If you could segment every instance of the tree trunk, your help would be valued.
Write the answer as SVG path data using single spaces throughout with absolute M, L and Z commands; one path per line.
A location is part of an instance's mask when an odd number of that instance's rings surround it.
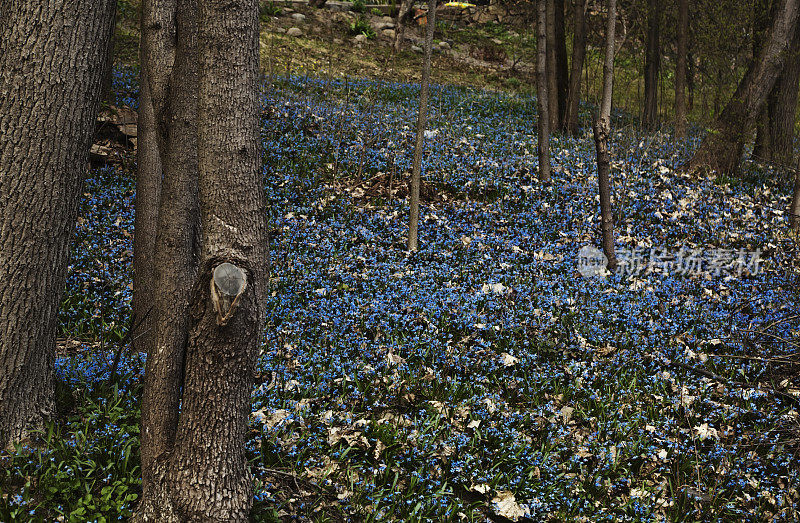
M 411 21 L 412 9 L 414 4 L 414 0 L 402 0 L 396 23 L 396 28 L 394 44 L 394 48 L 395 52 L 399 52 L 402 48 L 404 41 L 404 37 L 407 24 Z
M 153 294 L 148 301 L 152 304 L 153 346 L 147 357 L 144 390 L 142 399 L 141 448 L 144 499 L 148 499 L 155 459 L 172 448 L 177 427 L 188 328 L 190 292 L 196 276 L 197 264 L 195 253 L 198 240 L 197 151 L 197 41 L 196 0 L 179 0 L 176 10 L 176 52 L 163 113 L 165 119 L 158 124 L 166 131 L 160 156 L 164 169 L 158 214 L 158 230 L 155 242 L 156 258 L 149 260 L 154 276 Z M 161 72 L 165 64 L 155 65 Z
M 687 134 L 686 125 L 687 110 L 685 93 L 686 89 L 687 58 L 688 42 L 688 28 L 689 0 L 678 0 L 678 9 L 677 46 L 677 54 L 675 78 L 675 115 L 674 134 L 676 139 L 685 139 Z
M 657 92 L 660 63 L 660 0 L 648 0 L 648 26 L 646 42 L 646 50 L 644 80 L 644 106 L 642 120 L 642 126 L 647 129 L 652 129 L 657 125 L 658 113 L 658 101 Z
M 790 224 L 791 228 L 796 231 L 800 228 L 800 156 L 798 156 L 798 164 L 795 171 L 793 196 L 791 202 L 789 210 Z
M 616 0 L 609 0 L 604 64 L 603 69 L 604 76 L 600 112 L 593 127 L 596 150 L 601 218 L 602 244 L 604 253 L 607 259 L 607 269 L 613 271 L 617 265 L 613 235 L 614 226 L 610 184 L 610 160 L 608 146 L 608 139 L 610 135 L 610 117 L 612 101 L 615 46 Z
M 569 86 L 569 67 L 566 47 L 565 24 L 564 16 L 565 6 L 564 0 L 554 0 L 554 26 L 556 78 L 558 115 L 560 128 L 564 132 L 565 127 Z
M 771 163 L 785 167 L 791 165 L 793 160 L 793 149 L 798 99 L 798 89 L 800 85 L 800 30 L 796 29 L 792 45 L 787 53 L 784 65 L 768 100 L 769 130 L 769 141 L 767 153 L 767 158 Z
M 781 5 L 773 22 L 769 37 L 758 58 L 751 65 L 728 104 L 713 125 L 711 130 L 685 168 L 691 171 L 704 170 L 715 170 L 721 173 L 730 174 L 736 172 L 744 145 L 744 141 L 776 80 L 782 66 L 785 50 L 793 37 L 798 15 L 798 0 L 781 0 Z
M 155 459 L 148 513 L 140 512 L 139 521 L 177 522 L 182 521 L 247 521 L 252 503 L 252 483 L 246 462 L 245 447 L 254 370 L 264 325 L 267 284 L 267 251 L 266 212 L 260 174 L 258 116 L 258 0 L 198 0 L 198 73 L 197 139 L 200 211 L 202 222 L 202 251 L 197 278 L 191 293 L 191 313 L 180 415 L 173 449 Z
M 539 180 L 543 182 L 551 182 L 551 171 L 549 147 L 549 108 L 546 71 L 547 53 L 546 31 L 547 11 L 545 2 L 539 1 L 537 7 L 538 16 L 537 21 L 537 79 L 538 135 L 538 144 Z
M 585 58 L 586 44 L 586 34 L 585 17 L 588 0 L 574 0 L 574 32 L 571 70 L 569 81 L 568 97 L 564 124 L 566 132 L 572 136 L 577 136 L 579 132 L 578 123 L 579 104 L 581 95 L 581 75 Z
M 549 128 L 554 131 L 560 129 L 558 91 L 558 64 L 555 50 L 557 46 L 556 29 L 555 0 L 540 0 L 546 2 L 546 13 L 547 19 L 546 36 L 547 58 L 547 78 L 548 104 Z
M 54 409 L 54 367 L 57 315 L 65 284 L 70 239 L 77 216 L 99 102 L 102 79 L 115 8 L 112 0 L 54 0 L 47 2 L 21 0 L 0 4 L 0 181 L 0 313 L 0 448 L 8 447 L 11 442 L 25 439 L 31 429 L 41 428 Z
M 419 106 L 414 157 L 413 161 L 410 197 L 410 211 L 408 249 L 413 252 L 418 250 L 418 229 L 420 200 L 421 170 L 421 165 L 424 146 L 424 134 L 427 124 L 427 109 L 429 94 L 432 46 L 435 28 L 435 13 L 437 5 L 436 0 L 429 0 L 428 8 L 424 54 Z
M 766 0 L 754 0 L 753 5 L 753 35 L 752 50 L 753 60 L 756 60 L 764 46 L 765 39 L 771 20 L 775 15 L 775 10 L 778 6 L 778 1 Z M 770 147 L 769 104 L 769 96 L 768 101 L 761 110 L 755 122 L 756 136 L 752 156 L 753 159 L 768 160 Z
M 175 0 L 160 1 L 144 0 L 141 9 L 140 72 L 140 92 L 137 149 L 137 162 L 134 234 L 133 315 L 132 325 L 138 325 L 138 330 L 133 337 L 137 350 L 151 354 L 155 345 L 156 316 L 153 310 L 153 297 L 156 293 L 154 267 L 155 249 L 162 178 L 162 154 L 166 137 L 166 116 L 165 112 L 168 84 L 175 56 Z

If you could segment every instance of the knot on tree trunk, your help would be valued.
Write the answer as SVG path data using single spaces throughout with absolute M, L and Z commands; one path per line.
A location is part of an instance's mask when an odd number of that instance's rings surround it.
M 234 314 L 238 305 L 239 298 L 244 292 L 247 286 L 247 280 L 245 271 L 234 265 L 224 261 L 213 269 L 210 287 L 211 297 L 217 316 L 216 321 L 218 325 L 223 326 L 227 324 Z

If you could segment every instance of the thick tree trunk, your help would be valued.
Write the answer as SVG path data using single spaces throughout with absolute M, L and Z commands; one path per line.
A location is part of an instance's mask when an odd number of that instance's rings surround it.
M 552 131 L 560 129 L 558 91 L 558 63 L 555 49 L 557 45 L 556 30 L 555 0 L 540 0 L 546 3 L 546 9 L 547 25 L 546 29 L 547 55 L 547 77 L 548 105 L 549 127 Z
M 411 20 L 412 10 L 414 4 L 414 0 L 402 0 L 396 23 L 396 28 L 394 44 L 394 49 L 396 53 L 403 48 L 406 27 Z
M 177 522 L 182 521 L 247 521 L 252 503 L 252 484 L 246 461 L 245 446 L 254 370 L 264 326 L 264 302 L 267 286 L 267 251 L 266 212 L 260 174 L 258 118 L 258 0 L 199 0 L 198 5 L 198 76 L 197 137 L 200 209 L 202 222 L 202 251 L 197 278 L 192 290 L 191 311 L 180 416 L 173 451 L 158 456 L 153 471 L 150 512 L 140 514 L 139 521 Z
M 687 110 L 685 93 L 686 89 L 687 58 L 688 44 L 688 28 L 689 0 L 678 0 L 678 9 L 677 46 L 677 54 L 675 78 L 675 114 L 674 135 L 676 139 L 685 139 L 687 133 L 686 126 Z
M 657 125 L 658 115 L 658 101 L 657 92 L 660 63 L 660 0 L 648 0 L 648 26 L 646 42 L 646 49 L 644 79 L 644 104 L 642 120 L 642 126 L 647 129 L 652 129 Z
M 579 106 L 581 94 L 581 76 L 585 57 L 586 45 L 586 34 L 585 17 L 588 0 L 574 0 L 574 33 L 572 53 L 572 60 L 564 125 L 567 133 L 573 136 L 577 136 L 579 131 L 578 124 L 578 120 Z
M 0 448 L 26 438 L 30 429 L 41 428 L 44 420 L 54 411 L 54 367 L 57 315 L 65 284 L 70 238 L 77 215 L 99 103 L 101 85 L 113 23 L 114 1 L 54 0 L 47 2 L 19 0 L 0 3 L 0 187 L 0 319 Z
M 432 46 L 435 28 L 435 13 L 437 5 L 436 0 L 429 0 L 429 5 L 424 48 L 424 54 L 419 106 L 416 134 L 415 150 L 412 168 L 412 175 L 410 197 L 410 211 L 408 245 L 409 251 L 417 251 L 419 247 L 418 242 L 418 230 L 420 199 L 421 167 L 424 144 L 424 134 L 427 124 L 427 109 L 429 92 Z
M 796 29 L 792 45 L 788 51 L 785 60 L 784 65 L 768 100 L 769 130 L 769 139 L 766 159 L 775 165 L 787 166 L 791 165 L 793 160 L 793 150 L 798 99 L 798 89 L 800 85 L 800 30 Z
M 617 267 L 617 260 L 615 255 L 613 210 L 611 201 L 610 178 L 610 159 L 608 147 L 608 139 L 610 135 L 610 117 L 612 101 L 615 46 L 616 0 L 609 0 L 604 64 L 603 69 L 604 75 L 602 96 L 599 116 L 596 120 L 593 129 L 596 148 L 601 221 L 602 241 L 603 251 L 607 259 L 607 268 L 612 271 Z
M 548 99 L 546 67 L 547 47 L 546 30 L 547 10 L 544 2 L 539 1 L 537 7 L 538 16 L 537 21 L 537 95 L 538 119 L 537 123 L 538 131 L 538 144 L 539 180 L 548 183 L 551 179 L 551 169 L 549 147 L 549 106 Z
M 565 4 L 564 0 L 554 0 L 554 34 L 555 46 L 554 50 L 555 56 L 558 117 L 559 121 L 559 131 L 565 131 L 565 118 L 567 110 L 567 103 L 569 87 L 569 67 L 566 47 L 565 24 L 564 16 L 565 14 Z
M 153 346 L 147 357 L 142 409 L 141 451 L 144 499 L 149 500 L 154 460 L 172 448 L 177 427 L 188 326 L 190 293 L 197 271 L 196 251 L 199 221 L 197 187 L 198 170 L 197 149 L 197 39 L 196 0 L 178 0 L 176 15 L 176 53 L 163 114 L 166 119 L 159 123 L 166 131 L 160 156 L 164 169 L 158 214 L 158 230 L 155 242 L 156 258 L 149 260 L 154 276 L 153 295 L 149 297 L 152 304 Z
M 772 25 L 769 37 L 758 58 L 751 65 L 731 99 L 690 161 L 684 167 L 691 171 L 704 170 L 713 170 L 730 175 L 737 170 L 746 138 L 754 120 L 763 106 L 780 72 L 785 55 L 785 51 L 793 37 L 798 15 L 798 0 L 782 0 Z
M 768 0 L 754 0 L 753 5 L 753 35 L 752 50 L 753 60 L 757 59 L 764 45 L 770 23 L 775 14 L 775 10 L 779 5 L 778 1 Z M 768 160 L 770 147 L 769 104 L 769 96 L 768 101 L 761 110 L 754 123 L 756 130 L 756 136 L 753 151 L 752 158 L 760 160 Z

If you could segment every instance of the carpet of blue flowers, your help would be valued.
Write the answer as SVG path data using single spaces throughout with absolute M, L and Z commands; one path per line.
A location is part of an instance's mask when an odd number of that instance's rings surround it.
M 656 266 L 638 273 L 586 279 L 576 271 L 578 249 L 599 239 L 594 147 L 589 130 L 578 138 L 553 138 L 554 182 L 544 187 L 537 182 L 535 99 L 447 86 L 433 87 L 426 147 L 419 253 L 405 250 L 408 207 L 405 196 L 413 149 L 417 86 L 360 80 L 293 77 L 277 79 L 265 90 L 263 115 L 264 179 L 273 234 L 271 287 L 265 341 L 253 401 L 248 450 L 256 482 L 256 520 L 549 521 L 790 521 L 798 519 L 797 427 L 798 251 L 785 221 L 789 195 L 781 173 L 748 164 L 745 181 L 693 177 L 676 170 L 698 144 L 698 136 L 678 145 L 666 135 L 641 133 L 616 114 L 612 150 L 618 250 L 761 251 L 761 271 L 678 271 Z M 133 185 L 129 168 L 93 171 L 77 232 L 62 319 L 64 335 L 87 337 L 119 332 L 129 316 Z M 108 447 L 105 452 L 136 455 L 136 429 L 124 412 L 109 413 L 121 402 L 135 408 L 142 358 L 131 354 L 122 362 L 120 391 L 112 388 L 95 417 L 84 414 L 64 427 L 62 439 L 77 449 Z M 111 357 L 88 349 L 58 360 L 59 372 L 71 386 L 87 389 L 107 381 Z M 136 498 L 114 473 L 135 474 L 130 468 L 99 473 L 88 491 L 109 487 L 116 506 L 105 515 L 111 520 L 128 514 Z M 27 500 L 5 497 L 0 506 L 37 511 Z M 51 459 L 64 449 L 39 451 L 37 460 Z M 67 508 L 48 507 L 40 513 L 69 515 Z M 79 428 L 99 416 L 103 426 Z M 34 477 L 39 469 L 29 462 L 25 474 Z

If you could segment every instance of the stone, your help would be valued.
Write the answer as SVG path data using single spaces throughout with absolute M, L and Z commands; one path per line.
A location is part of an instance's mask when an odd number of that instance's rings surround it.
M 444 50 L 448 50 L 451 49 L 451 45 L 447 42 L 446 41 L 442 41 L 438 44 L 440 48 Z
M 337 45 L 341 45 L 345 42 L 342 39 L 338 38 L 334 38 L 333 43 Z
M 366 42 L 367 38 L 367 36 L 363 34 L 359 34 L 354 37 L 354 41 L 359 44 L 362 43 Z
M 306 17 L 307 16 L 301 13 L 293 13 L 291 16 L 291 18 L 299 22 L 301 22 L 305 21 Z
M 395 37 L 396 37 L 396 33 L 394 29 L 384 29 L 381 33 L 383 37 L 392 41 L 394 41 Z
M 381 22 L 385 24 L 391 24 L 392 27 L 394 27 L 394 23 L 395 23 L 393 18 L 389 16 L 382 16 L 380 19 Z
M 418 53 L 422 53 L 423 51 L 422 47 L 416 45 L 412 45 L 411 48 L 412 51 Z
M 302 30 L 296 27 L 292 27 L 287 30 L 286 34 L 289 36 L 296 37 L 302 36 L 303 34 Z

